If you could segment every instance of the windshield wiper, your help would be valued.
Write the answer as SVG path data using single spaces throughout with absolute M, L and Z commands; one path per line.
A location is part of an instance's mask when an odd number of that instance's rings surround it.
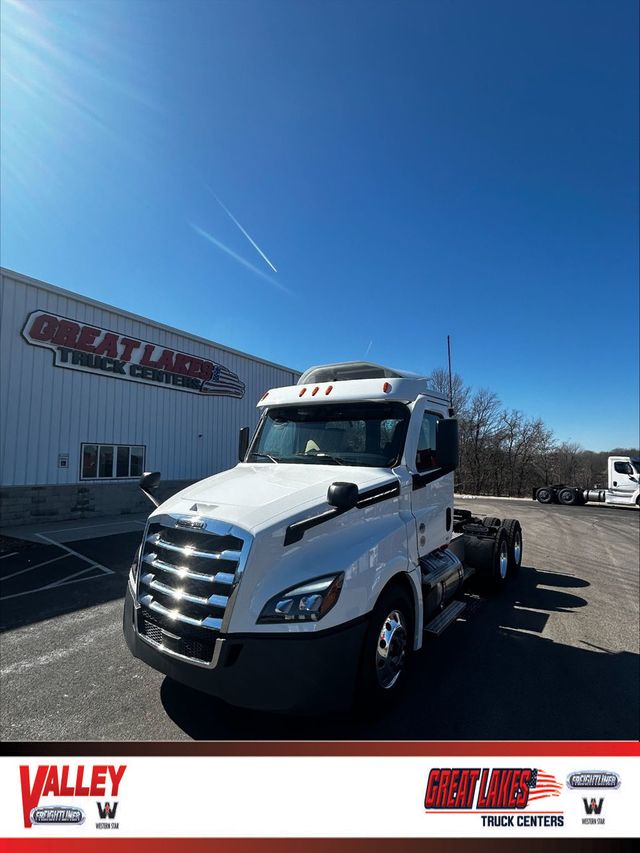
M 336 456 L 327 453 L 321 452 L 316 452 L 314 453 L 300 453 L 294 454 L 299 457 L 303 456 L 306 458 L 317 459 L 319 458 L 324 460 L 325 459 L 329 460 L 334 463 L 340 465 L 347 465 L 351 464 L 348 461 Z
M 267 453 L 261 452 L 252 452 L 251 455 L 253 457 L 257 457 L 266 458 L 275 463 L 278 464 L 280 460 L 277 458 Z

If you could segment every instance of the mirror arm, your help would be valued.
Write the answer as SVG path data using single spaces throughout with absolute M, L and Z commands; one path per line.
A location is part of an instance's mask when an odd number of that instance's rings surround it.
M 156 508 L 160 505 L 161 502 L 153 496 L 150 492 L 143 488 L 141 488 L 141 490 L 145 495 L 152 503 Z

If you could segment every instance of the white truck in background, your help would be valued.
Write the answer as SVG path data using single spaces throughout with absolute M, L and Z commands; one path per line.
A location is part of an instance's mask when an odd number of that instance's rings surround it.
M 454 473 L 458 455 L 457 423 L 445 397 L 431 388 L 426 378 L 362 362 L 314 367 L 304 373 L 296 386 L 268 390 L 258 403 L 261 419 L 250 442 L 247 428 L 240 431 L 239 465 L 186 488 L 159 506 L 153 495 L 160 473 L 142 475 L 141 488 L 157 506 L 148 519 L 141 546 L 131 568 L 125 602 L 123 628 L 131 653 L 171 678 L 240 706 L 280 711 L 337 710 L 350 706 L 357 694 L 375 702 L 394 694 L 402 682 L 408 655 L 421 648 L 425 634 L 440 634 L 466 608 L 460 594 L 465 580 L 478 572 L 494 587 L 503 587 L 518 570 L 522 559 L 522 530 L 517 519 L 478 518 L 453 506 Z
M 585 489 L 564 484 L 546 485 L 534 488 L 532 498 L 543 504 L 559 503 L 565 505 L 583 505 L 588 502 L 596 502 L 619 506 L 640 506 L 640 457 L 610 456 L 607 463 L 608 479 L 608 489 L 599 488 Z

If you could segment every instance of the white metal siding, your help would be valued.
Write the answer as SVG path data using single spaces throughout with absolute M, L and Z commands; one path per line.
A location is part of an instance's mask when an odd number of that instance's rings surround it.
M 0 286 L 0 483 L 5 486 L 61 484 L 76 484 L 80 478 L 80 450 L 82 442 L 146 446 L 145 469 L 160 470 L 165 480 L 196 480 L 236 464 L 238 430 L 243 426 L 253 427 L 257 421 L 256 403 L 266 388 L 294 384 L 299 374 L 155 324 L 37 282 L 3 271 Z M 231 368 L 247 386 L 243 399 L 203 395 L 92 373 L 86 373 L 53 366 L 53 352 L 28 344 L 20 334 L 28 314 L 39 309 L 205 358 Z M 69 454 L 69 468 L 58 468 L 58 454 Z

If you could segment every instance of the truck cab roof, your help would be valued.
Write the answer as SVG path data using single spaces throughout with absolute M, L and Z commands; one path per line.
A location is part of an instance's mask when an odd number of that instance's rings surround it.
M 417 374 L 398 370 L 367 362 L 345 362 L 313 367 L 304 372 L 296 385 L 272 389 L 266 392 L 258 403 L 259 407 L 278 405 L 313 404 L 391 400 L 408 403 L 414 401 L 420 396 L 425 396 L 436 404 L 444 406 L 448 405 L 448 398 L 431 387 L 428 378 Z
M 302 385 L 313 383 L 320 383 L 373 378 L 401 378 L 422 379 L 426 384 L 427 378 L 411 372 L 398 370 L 369 362 L 361 361 L 354 361 L 315 366 L 307 369 L 300 377 L 297 384 Z

